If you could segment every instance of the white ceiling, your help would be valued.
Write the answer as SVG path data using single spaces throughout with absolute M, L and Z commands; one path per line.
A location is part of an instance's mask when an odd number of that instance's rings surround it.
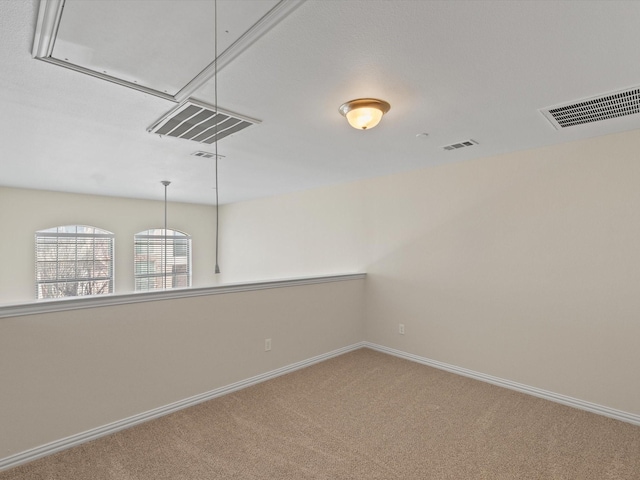
M 538 109 L 639 85 L 640 1 L 531 1 L 307 0 L 224 67 L 218 74 L 219 107 L 260 120 L 260 124 L 219 141 L 220 203 L 233 202 L 499 154 L 640 128 L 640 114 L 555 131 Z M 161 180 L 171 180 L 170 200 L 212 204 L 215 200 L 213 160 L 189 156 L 197 150 L 212 151 L 212 146 L 148 133 L 146 129 L 177 103 L 35 59 L 31 55 L 39 1 L 0 0 L 0 185 L 139 198 L 163 199 Z M 210 15 L 211 1 L 123 0 L 109 2 L 114 39 L 144 4 L 152 21 L 137 21 L 140 46 L 189 33 L 194 27 L 188 16 L 175 15 L 174 8 L 192 12 L 201 20 Z M 392 104 L 379 127 L 366 132 L 351 129 L 337 111 L 342 102 L 359 97 L 378 97 Z M 167 71 L 167 83 L 174 87 L 180 76 L 171 76 L 161 48 L 154 54 L 141 74 Z M 126 49 L 104 33 L 93 39 L 92 50 Z M 213 84 L 210 80 L 191 97 L 214 104 Z M 473 138 L 479 145 L 449 153 L 441 146 Z M 213 40 L 194 44 L 193 59 L 213 50 Z M 223 18 L 224 8 L 219 9 L 220 37 L 233 21 Z M 260 7 L 260 2 L 235 1 L 242 9 Z M 239 18 L 254 18 L 244 12 Z

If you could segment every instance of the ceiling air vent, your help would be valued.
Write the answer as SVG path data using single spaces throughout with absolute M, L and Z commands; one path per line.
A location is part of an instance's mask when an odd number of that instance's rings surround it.
M 192 100 L 189 100 L 169 112 L 147 129 L 151 133 L 175 137 L 207 144 L 211 144 L 229 135 L 236 133 L 260 122 L 256 120 L 223 110 L 216 107 Z
M 189 155 L 204 158 L 213 158 L 217 155 L 215 153 L 203 151 L 197 151 L 192 153 Z M 218 158 L 224 158 L 224 155 L 217 154 Z
M 586 99 L 580 101 L 539 110 L 555 128 L 559 129 L 581 124 L 592 123 L 598 121 L 640 113 L 640 87 L 624 90 Z
M 470 139 L 471 140 L 468 140 L 456 143 L 442 147 L 445 151 L 449 151 L 456 150 L 467 147 L 470 147 L 479 143 L 474 140 Z

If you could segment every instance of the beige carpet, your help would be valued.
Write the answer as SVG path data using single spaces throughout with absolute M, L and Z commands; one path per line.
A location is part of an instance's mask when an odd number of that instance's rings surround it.
M 640 479 L 640 427 L 634 426 L 427 367 L 364 348 L 284 376 L 1 473 L 0 480 L 75 479 L 171 479 L 487 479 L 577 479 L 581 480 Z

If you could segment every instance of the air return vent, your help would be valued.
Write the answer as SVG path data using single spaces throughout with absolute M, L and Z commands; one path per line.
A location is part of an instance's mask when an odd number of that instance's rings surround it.
M 193 156 L 210 159 L 208 158 L 213 158 L 217 155 L 215 153 L 203 151 L 197 151 L 190 154 L 192 156 Z M 218 158 L 224 158 L 224 155 L 217 154 Z
M 188 100 L 183 104 L 173 109 L 151 126 L 148 132 L 175 137 L 207 144 L 211 144 L 229 135 L 236 133 L 260 122 L 256 120 L 223 110 L 203 103 L 192 100 Z
M 557 129 L 619 117 L 640 113 L 640 87 L 633 88 L 611 93 L 571 103 L 540 110 L 550 123 Z
M 467 140 L 456 143 L 442 147 L 444 150 L 448 151 L 457 150 L 463 148 L 470 147 L 479 143 L 474 140 L 470 139 L 468 140 Z

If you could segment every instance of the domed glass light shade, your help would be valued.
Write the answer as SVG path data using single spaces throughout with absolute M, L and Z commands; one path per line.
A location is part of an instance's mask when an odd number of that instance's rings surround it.
M 380 121 L 385 113 L 389 111 L 390 107 L 389 103 L 381 100 L 369 98 L 363 98 L 347 102 L 340 106 L 339 110 L 342 115 L 346 117 L 350 125 L 354 128 L 362 130 L 370 129 L 376 126 Z

